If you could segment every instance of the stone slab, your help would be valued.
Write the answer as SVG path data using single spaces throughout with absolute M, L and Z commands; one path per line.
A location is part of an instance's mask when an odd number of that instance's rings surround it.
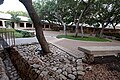
M 95 56 L 101 56 L 114 55 L 118 55 L 116 54 L 120 53 L 120 46 L 81 46 L 77 48 L 79 49 L 78 50 L 82 51 L 88 54 L 91 54 Z

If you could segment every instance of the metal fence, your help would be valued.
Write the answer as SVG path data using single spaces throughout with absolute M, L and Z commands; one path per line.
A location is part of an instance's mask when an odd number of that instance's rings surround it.
M 14 29 L 0 28 L 0 44 L 5 48 L 10 46 L 14 46 L 15 44 L 15 38 L 14 33 Z

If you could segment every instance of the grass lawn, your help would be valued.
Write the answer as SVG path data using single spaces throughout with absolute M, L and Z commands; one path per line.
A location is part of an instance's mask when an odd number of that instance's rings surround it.
M 85 37 L 81 38 L 80 36 L 76 37 L 73 36 L 75 35 L 66 35 L 68 36 L 62 35 L 58 35 L 57 38 L 64 38 L 76 40 L 89 41 L 95 41 L 102 42 L 111 41 L 104 38 L 92 37 Z

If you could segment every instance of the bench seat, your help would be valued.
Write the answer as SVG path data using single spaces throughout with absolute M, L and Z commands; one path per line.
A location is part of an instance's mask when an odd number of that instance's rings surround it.
M 86 57 L 88 61 L 93 62 L 94 61 L 94 57 L 101 56 L 108 56 L 113 55 L 117 56 L 120 52 L 120 46 L 79 46 L 78 49 L 79 50 L 85 53 L 85 59 Z M 90 59 L 91 59 L 91 60 L 90 61 Z

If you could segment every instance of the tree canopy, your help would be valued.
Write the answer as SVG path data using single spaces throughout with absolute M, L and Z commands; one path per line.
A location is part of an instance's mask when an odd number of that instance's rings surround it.
M 69 0 L 71 1 L 67 0 L 38 0 L 34 2 L 34 6 L 36 11 L 38 12 L 36 13 L 43 16 L 42 19 L 47 20 L 50 22 L 55 22 L 55 21 L 59 22 L 64 25 L 69 24 L 71 23 L 76 24 L 76 28 L 79 28 L 79 23 L 84 24 L 92 25 L 93 26 L 97 28 L 98 27 L 102 26 L 101 35 L 102 35 L 104 28 L 106 28 L 108 26 L 113 26 L 115 30 L 115 26 L 119 23 L 120 23 L 120 10 L 119 3 L 120 5 L 120 0 Z

